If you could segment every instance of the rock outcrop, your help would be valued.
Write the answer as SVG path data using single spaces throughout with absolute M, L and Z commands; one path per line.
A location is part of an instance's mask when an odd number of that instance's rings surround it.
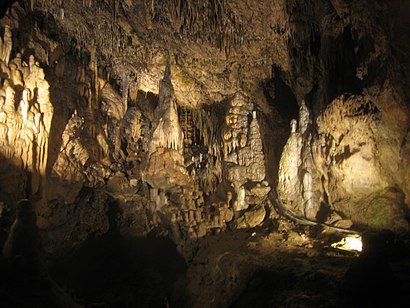
M 295 215 L 315 220 L 322 204 L 356 224 L 375 229 L 407 230 L 408 226 L 404 193 L 408 188 L 399 175 L 407 172 L 407 165 L 400 171 L 395 157 L 400 157 L 397 141 L 386 136 L 388 124 L 384 122 L 381 111 L 365 96 L 343 96 L 336 99 L 321 114 L 316 120 L 318 134 L 312 135 L 311 125 L 306 125 L 309 116 L 303 103 L 300 109 L 300 116 L 298 129 L 296 120 L 291 121 L 291 133 L 282 153 L 279 170 L 278 193 L 283 202 Z M 390 171 L 395 167 L 395 172 Z
M 376 20 L 390 21 L 392 11 L 387 6 L 361 1 L 320 1 L 308 4 L 299 0 L 273 3 L 267 0 L 250 2 L 215 0 L 204 2 L 162 1 L 114 1 L 109 5 L 103 1 L 45 1 L 15 2 L 1 21 L 3 36 L 0 45 L 0 121 L 1 153 L 6 162 L 0 166 L 0 199 L 12 208 L 18 198 L 27 197 L 34 201 L 39 225 L 45 230 L 53 230 L 53 244 L 71 234 L 77 243 L 88 238 L 91 233 L 102 234 L 108 229 L 108 212 L 115 203 L 120 209 L 118 227 L 128 235 L 144 235 L 153 231 L 170 235 L 178 244 L 231 228 L 254 228 L 275 215 L 269 193 L 275 186 L 285 206 L 298 217 L 320 222 L 326 221 L 378 229 L 383 228 L 406 229 L 406 216 L 410 193 L 408 111 L 408 95 L 403 82 L 407 77 L 398 64 L 404 57 L 391 51 L 389 46 L 402 46 Z M 54 229 L 65 221 L 64 215 L 91 213 L 94 207 L 96 215 L 85 222 L 96 227 L 81 228 L 75 236 L 63 227 L 60 234 Z M 288 142 L 284 123 L 293 118 L 299 119 L 292 122 Z M 75 225 L 75 219 L 66 222 L 67 227 Z
M 407 165 L 397 166 L 397 157 L 400 157 L 398 140 L 386 130 L 387 126 L 383 114 L 369 98 L 361 96 L 352 96 L 337 98 L 323 113 L 317 120 L 319 134 L 315 144 L 315 160 L 322 177 L 324 190 L 331 208 L 341 213 L 356 223 L 378 229 L 391 228 L 397 230 L 409 228 L 405 218 L 407 208 L 404 203 L 404 193 L 407 189 L 408 184 L 403 183 L 399 173 L 406 173 Z M 395 171 L 391 172 L 393 167 Z
M 29 56 L 28 62 L 22 60 L 21 54 L 17 53 L 16 57 L 10 61 L 10 57 L 12 49 L 12 37 L 10 27 L 6 26 L 2 42 L 0 64 L 1 77 L 3 81 L 0 90 L 0 154 L 5 162 L 2 166 L 2 183 L 7 183 L 3 193 L 13 200 L 18 199 L 26 195 L 37 195 L 41 198 L 45 196 L 46 188 L 45 184 L 47 170 L 49 139 L 53 114 L 53 105 L 50 100 L 49 85 L 45 77 L 44 71 L 36 61 L 33 55 Z M 12 177 L 13 170 L 17 170 L 18 177 Z
M 306 218 L 310 220 L 317 220 L 317 216 L 320 209 L 323 198 L 320 176 L 314 163 L 312 149 L 312 136 L 313 132 L 311 115 L 304 101 L 302 101 L 299 111 L 299 123 L 294 119 L 290 122 L 291 128 L 291 134 L 283 150 L 279 166 L 279 175 L 277 191 L 279 196 L 283 201 L 284 205 L 288 207 L 295 215 Z

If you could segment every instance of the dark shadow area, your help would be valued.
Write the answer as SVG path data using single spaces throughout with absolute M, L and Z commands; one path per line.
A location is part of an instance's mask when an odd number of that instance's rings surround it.
M 404 241 L 389 230 L 384 230 L 380 232 L 367 232 L 363 234 L 363 250 L 359 257 L 352 263 L 345 276 L 341 289 L 341 302 L 344 307 L 404 307 L 408 306 L 409 298 L 410 260 L 409 247 L 405 244 L 408 240 Z
M 339 96 L 346 93 L 355 94 L 361 94 L 365 85 L 363 81 L 356 76 L 357 72 L 357 68 L 362 61 L 361 57 L 365 54 L 370 51 L 372 47 L 372 43 L 362 40 L 359 44 L 355 40 L 355 35 L 350 27 L 346 27 L 342 35 L 336 38 L 329 36 L 324 36 L 321 41 L 321 47 L 320 58 L 325 79 L 325 96 L 321 98 L 320 96 L 315 98 L 319 103 L 315 111 L 319 111 L 323 108 L 330 102 Z M 356 51 L 358 44 L 360 47 L 357 53 Z
M 363 234 L 363 251 L 357 258 L 350 252 L 338 251 L 337 257 L 319 255 L 313 263 L 307 258 L 303 259 L 291 254 L 283 256 L 283 260 L 278 267 L 261 269 L 252 274 L 245 286 L 230 306 L 234 308 L 257 307 L 336 307 L 407 307 L 409 302 L 410 270 L 410 257 L 408 241 L 408 235 L 396 235 L 390 231 L 386 231 L 367 233 Z
M 302 271 L 298 273 L 296 269 L 284 268 L 282 269 L 276 269 L 272 271 L 266 270 L 261 270 L 257 272 L 252 276 L 244 290 L 230 307 L 232 308 L 261 307 L 336 307 L 337 291 L 337 281 L 333 281 L 330 276 L 325 275 L 319 271 L 312 271 L 310 272 Z
M 0 3 L 0 18 L 3 18 L 7 11 L 12 5 L 17 0 L 2 0 Z
M 299 107 L 295 96 L 290 87 L 280 77 L 282 73 L 279 68 L 273 66 L 272 70 L 273 70 L 272 74 L 273 78 L 268 82 L 264 88 L 264 93 L 270 105 L 277 110 L 280 115 L 285 122 L 289 123 L 291 119 L 298 119 Z
M 27 192 L 30 191 L 30 181 L 32 174 L 31 172 L 27 170 L 22 166 L 16 166 L 9 157 L 5 157 L 4 155 L 0 154 L 0 197 L 0 201 L 4 203 L 8 208 L 14 208 L 18 200 L 31 197 Z
M 23 199 L 18 202 L 16 209 L 16 213 L 12 227 L 8 210 L 6 214 L 3 209 L 0 218 L 2 230 L 2 236 L 6 234 L 5 241 L 2 240 L 0 249 L 2 253 L 0 256 L 0 287 L 1 307 L 66 307 L 75 307 L 74 300 L 50 278 L 45 259 L 45 255 L 39 235 L 36 223 L 36 215 L 33 209 L 32 203 L 28 199 Z
M 174 285 L 182 281 L 186 270 L 185 260 L 178 254 L 175 244 L 167 239 L 150 235 L 145 238 L 122 238 L 115 220 L 118 213 L 118 207 L 114 200 L 109 203 L 108 213 L 110 224 L 109 232 L 101 237 L 88 240 L 72 257 L 65 261 L 55 265 L 51 272 L 52 277 L 62 286 L 77 296 L 77 300 L 84 303 L 88 307 L 95 306 L 106 307 L 182 307 L 183 290 L 175 291 Z

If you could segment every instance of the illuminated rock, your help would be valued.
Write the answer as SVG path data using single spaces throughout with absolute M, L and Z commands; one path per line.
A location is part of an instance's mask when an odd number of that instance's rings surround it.
M 363 247 L 361 235 L 348 235 L 340 240 L 339 242 L 333 243 L 332 242 L 331 247 L 342 250 L 349 251 L 354 251 L 361 252 Z
M 23 83 L 21 70 L 18 67 L 16 63 L 10 63 L 9 68 L 10 66 L 10 76 L 14 86 L 19 86 L 23 87 Z
M 262 141 L 260 133 L 260 128 L 258 123 L 256 111 L 252 111 L 252 120 L 250 124 L 249 131 L 249 137 L 248 142 L 251 152 L 251 163 L 247 167 L 247 172 L 249 175 L 249 180 L 256 182 L 260 182 L 264 180 L 266 175 L 265 164 L 265 160 L 263 150 Z
M 0 52 L 0 60 L 1 60 L 7 64 L 9 63 L 11 53 L 12 49 L 12 35 L 10 27 L 7 24 L 5 27 L 3 40 Z
M 285 206 L 289 207 L 296 215 L 307 218 L 310 220 L 315 220 L 321 206 L 322 197 L 321 180 L 312 156 L 312 146 L 311 148 L 312 138 L 311 125 L 312 123 L 309 111 L 304 101 L 302 101 L 299 111 L 299 128 L 296 120 L 291 120 L 291 134 L 283 150 L 280 162 L 279 169 L 278 193 Z
M 315 143 L 314 159 L 323 177 L 323 187 L 328 197 L 330 206 L 357 224 L 364 224 L 379 229 L 383 228 L 404 229 L 408 227 L 403 217 L 405 208 L 403 191 L 405 187 L 397 177 L 400 173 L 391 173 L 389 169 L 396 164 L 397 159 L 394 153 L 397 146 L 387 138 L 386 123 L 382 121 L 380 112 L 372 102 L 368 101 L 362 96 L 338 97 L 332 104 L 325 109 L 317 121 L 318 125 L 319 138 Z
M 182 153 L 183 147 L 183 141 L 184 139 L 182 130 L 179 124 L 178 115 L 174 98 L 174 92 L 170 77 L 170 67 L 168 63 L 164 76 L 160 83 L 160 90 L 158 107 L 155 111 L 155 118 L 158 119 L 154 126 L 155 127 L 153 131 L 149 148 L 149 152 L 153 153 L 158 147 L 162 147 L 175 150 Z
M 242 186 L 240 186 L 237 192 L 237 197 L 234 203 L 233 207 L 235 211 L 239 211 L 246 210 L 248 207 L 248 205 L 246 201 L 246 195 L 245 188 Z
M 44 72 L 35 60 L 34 56 L 30 55 L 29 65 L 22 61 L 20 53 L 9 64 L 12 45 L 10 28 L 6 26 L 1 51 L 0 63 L 3 71 L 5 79 L 0 90 L 1 95 L 1 109 L 0 111 L 3 125 L 1 131 L 4 146 L 0 150 L 2 156 L 9 160 L 17 168 L 21 167 L 24 173 L 32 179 L 24 185 L 26 191 L 34 194 L 45 191 L 45 187 L 39 187 L 45 185 L 45 181 L 41 182 L 40 178 L 45 178 L 48 158 L 48 142 L 52 119 L 54 111 L 50 100 L 49 89 L 49 85 L 45 78 Z M 16 191 L 11 194 L 17 193 L 16 197 L 23 197 Z M 20 94 L 21 100 L 16 102 Z M 31 184 L 30 188 L 25 186 Z
M 248 97 L 239 90 L 230 102 L 230 107 L 225 118 L 225 126 L 223 132 L 223 137 L 224 161 L 228 163 L 227 168 L 227 179 L 231 182 L 236 194 L 236 198 L 233 204 L 234 211 L 244 211 L 250 206 L 246 200 L 246 192 L 244 186 L 247 182 L 261 182 L 266 178 L 265 160 L 259 126 L 256 111 L 253 111 L 253 106 Z M 250 115 L 252 118 L 251 123 L 248 119 Z
M 285 205 L 291 208 L 297 215 L 303 215 L 304 213 L 301 197 L 302 187 L 299 172 L 302 163 L 301 154 L 303 139 L 297 128 L 297 121 L 293 119 L 290 124 L 291 126 L 291 134 L 283 150 L 282 155 L 280 160 L 278 186 L 277 188 L 279 196 L 283 201 Z

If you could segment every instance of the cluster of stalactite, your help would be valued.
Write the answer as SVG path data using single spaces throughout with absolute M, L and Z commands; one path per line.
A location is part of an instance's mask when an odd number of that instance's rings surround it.
M 72 47 L 80 53 L 92 54 L 98 63 L 98 67 L 110 68 L 107 72 L 121 84 L 126 76 L 130 79 L 135 79 L 137 71 L 145 67 L 149 61 L 150 55 L 148 50 L 136 42 L 137 38 L 135 31 L 129 28 L 125 29 L 117 22 L 117 16 L 121 6 L 122 12 L 135 10 L 127 3 L 117 0 L 94 1 L 86 0 L 82 2 L 83 9 L 81 13 L 76 11 L 78 3 L 74 0 L 62 2 L 48 1 L 34 1 L 35 9 L 44 14 L 44 18 L 50 18 L 57 23 L 69 27 L 69 34 L 71 38 Z M 71 23 L 64 18 L 68 14 L 75 19 L 75 23 Z M 93 23 L 89 23 L 90 18 L 93 18 Z
M 78 1 L 74 0 L 70 0 L 66 1 L 60 0 L 30 0 L 30 5 L 33 10 L 37 3 L 38 4 L 42 6 L 47 6 L 52 5 L 63 6 L 61 5 L 65 2 L 69 2 L 78 4 L 78 3 L 82 4 L 83 7 L 90 7 L 94 4 L 92 3 L 96 4 L 101 1 L 85 0 Z
M 215 191 L 216 187 L 222 180 L 222 164 L 220 144 L 221 123 L 221 119 L 217 114 L 212 106 L 207 106 L 210 108 L 198 109 L 189 109 L 185 107 L 180 109 L 180 115 L 179 119 L 184 133 L 184 153 L 185 165 L 192 176 L 198 180 L 200 188 L 206 195 L 210 195 Z
M 178 0 L 152 1 L 152 11 L 154 21 L 159 21 L 163 18 L 170 21 L 175 30 L 182 35 L 187 35 L 199 43 L 209 43 L 223 51 L 229 53 L 232 48 L 242 45 L 244 33 L 241 20 L 231 12 L 223 0 L 192 1 Z M 164 7 L 168 12 L 168 16 L 164 17 Z

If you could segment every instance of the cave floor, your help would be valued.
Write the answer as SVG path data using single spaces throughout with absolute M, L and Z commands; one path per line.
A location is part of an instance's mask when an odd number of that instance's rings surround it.
M 325 247 L 323 241 L 313 241 L 304 233 L 291 232 L 286 234 L 274 233 L 268 233 L 262 229 L 258 231 L 242 232 L 229 232 L 209 237 L 206 243 L 201 244 L 187 271 L 188 290 L 192 297 L 191 307 L 337 307 L 339 299 L 339 284 L 350 265 L 358 256 L 354 253 L 342 253 Z
M 410 261 L 407 248 L 393 258 L 363 257 L 356 253 L 340 251 L 330 248 L 330 242 L 340 235 L 324 235 L 317 230 L 281 232 L 270 232 L 267 227 L 248 231 L 228 231 L 214 234 L 182 246 L 177 247 L 170 241 L 154 236 L 138 239 L 124 239 L 111 234 L 89 242 L 69 260 L 56 266 L 52 273 L 55 280 L 87 307 L 402 307 L 402 303 L 410 301 Z

